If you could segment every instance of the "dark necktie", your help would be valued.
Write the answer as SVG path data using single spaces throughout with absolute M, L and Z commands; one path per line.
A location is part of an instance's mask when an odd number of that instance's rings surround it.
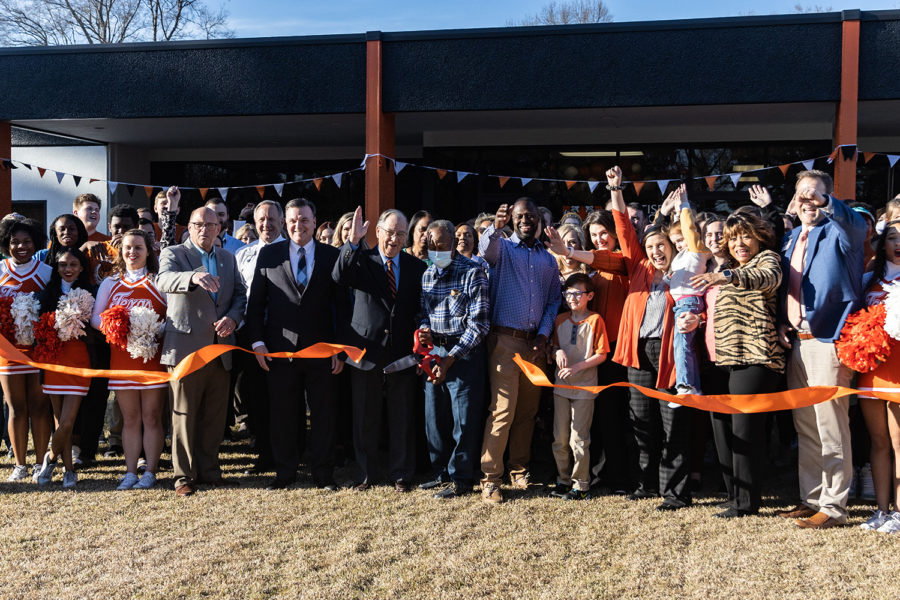
M 396 278 L 394 272 L 394 265 L 393 260 L 388 260 L 386 263 L 386 271 L 388 279 L 392 299 L 396 298 L 397 291 L 396 284 Z
M 308 282 L 306 270 L 307 265 L 305 255 L 305 249 L 300 247 L 299 253 L 299 257 L 296 276 L 297 285 L 300 291 L 303 292 Z

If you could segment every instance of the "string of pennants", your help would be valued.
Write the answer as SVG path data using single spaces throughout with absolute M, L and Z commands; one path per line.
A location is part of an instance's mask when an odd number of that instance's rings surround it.
M 592 194 L 601 182 L 596 180 L 576 180 L 507 176 L 441 168 L 399 161 L 395 158 L 380 154 L 366 154 L 359 167 L 345 171 L 296 181 L 244 186 L 214 187 L 181 187 L 182 190 L 198 190 L 204 201 L 210 189 L 215 189 L 225 201 L 230 190 L 255 188 L 262 199 L 266 189 L 271 186 L 280 198 L 286 185 L 312 184 L 320 191 L 325 180 L 331 180 L 339 189 L 345 176 L 367 169 L 369 158 L 380 158 L 392 165 L 396 176 L 406 168 L 411 167 L 434 171 L 441 181 L 451 174 L 459 183 L 471 175 L 496 178 L 502 189 L 509 181 L 518 180 L 523 187 L 534 181 L 562 184 L 568 189 L 584 183 Z M 829 165 L 841 155 L 844 160 L 853 160 L 857 157 L 858 147 L 852 143 L 836 146 L 830 155 L 746 171 L 690 178 L 694 180 L 704 180 L 711 192 L 720 178 L 729 178 L 736 189 L 741 176 L 778 168 L 785 177 L 791 165 L 801 165 L 806 169 L 812 169 L 815 161 L 826 158 Z M 37 171 L 42 179 L 48 171 L 55 176 L 59 184 L 69 175 L 77 188 L 85 177 L 34 165 L 6 158 L 0 158 L 0 170 L 23 168 Z M 150 200 L 155 190 L 164 190 L 169 186 L 136 184 L 89 178 L 88 183 L 102 182 L 106 184 L 111 195 L 121 186 L 125 186 L 131 196 L 138 189 L 143 189 Z M 632 185 L 638 195 L 646 184 L 655 183 L 663 195 L 670 183 L 683 181 L 683 179 L 665 179 L 622 182 Z M 886 156 L 891 169 L 900 159 L 900 155 L 869 152 L 862 152 L 865 165 L 876 156 Z

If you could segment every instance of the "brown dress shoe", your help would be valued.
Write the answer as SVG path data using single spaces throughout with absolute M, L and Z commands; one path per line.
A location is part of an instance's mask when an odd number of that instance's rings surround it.
M 822 512 L 816 512 L 815 514 L 805 519 L 797 519 L 794 523 L 797 527 L 807 529 L 827 529 L 842 526 L 845 524 L 830 516 Z
M 788 519 L 805 519 L 817 514 L 816 510 L 805 505 L 800 504 L 789 510 L 776 512 L 776 516 Z
M 193 486 L 189 484 L 184 484 L 176 487 L 175 492 L 178 497 L 185 497 L 193 495 L 196 492 Z
M 527 490 L 530 483 L 530 479 L 528 473 L 511 479 L 511 484 L 513 488 L 520 490 Z
M 353 490 L 358 492 L 362 492 L 366 491 L 370 489 L 371 485 L 367 483 L 361 483 L 356 485 L 352 488 Z
M 409 483 L 403 480 L 397 480 L 394 485 L 395 491 L 399 493 L 405 493 L 410 492 L 411 488 Z
M 500 490 L 500 486 L 494 483 L 482 483 L 482 500 L 487 503 L 494 504 L 498 504 L 503 502 L 503 497 Z

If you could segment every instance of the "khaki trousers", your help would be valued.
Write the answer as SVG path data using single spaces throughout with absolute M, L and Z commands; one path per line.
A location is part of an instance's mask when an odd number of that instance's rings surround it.
M 581 491 L 589 491 L 590 461 L 589 447 L 590 443 L 590 432 L 594 410 L 594 397 L 586 399 L 570 399 L 554 393 L 554 440 L 552 447 L 558 471 L 558 483 L 572 486 Z
M 179 380 L 171 380 L 174 397 L 172 419 L 172 456 L 176 487 L 186 484 L 211 483 L 222 479 L 219 463 L 219 447 L 223 439 L 229 398 L 230 378 L 220 359 L 216 359 L 198 370 Z
M 798 437 L 798 468 L 800 497 L 804 504 L 845 523 L 847 517 L 847 505 L 853 470 L 848 410 L 849 398 L 845 397 L 792 411 Z M 853 373 L 839 362 L 833 344 L 812 340 L 795 340 L 787 369 L 787 381 L 789 389 L 794 389 L 812 386 L 849 386 Z
M 484 474 L 483 482 L 499 484 L 504 472 L 503 463 L 504 451 L 509 443 L 508 469 L 511 479 L 527 474 L 535 417 L 539 406 L 540 390 L 529 382 L 522 371 L 513 361 L 513 356 L 517 353 L 530 362 L 533 357 L 533 343 L 504 334 L 492 333 L 488 337 L 488 367 L 490 375 L 490 397 L 481 455 L 481 468 Z

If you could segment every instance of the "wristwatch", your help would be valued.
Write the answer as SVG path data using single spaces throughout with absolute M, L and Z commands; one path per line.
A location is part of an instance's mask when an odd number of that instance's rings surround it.
M 724 269 L 721 273 L 726 279 L 729 284 L 733 281 L 733 271 L 729 269 Z

